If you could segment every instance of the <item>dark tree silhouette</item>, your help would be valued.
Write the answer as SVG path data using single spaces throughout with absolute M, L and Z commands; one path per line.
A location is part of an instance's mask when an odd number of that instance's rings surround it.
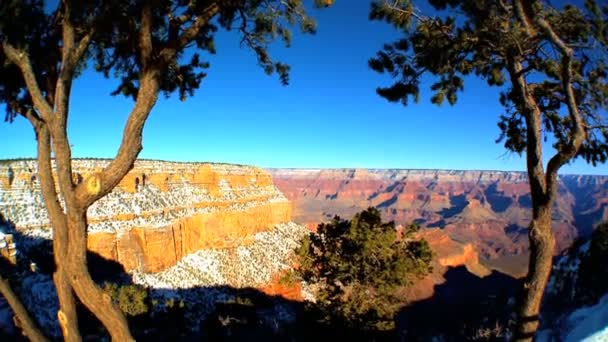
M 176 91 L 182 101 L 193 94 L 203 81 L 208 64 L 204 60 L 204 53 L 215 53 L 214 36 L 218 29 L 239 31 L 242 45 L 253 50 L 261 67 L 269 74 L 277 73 L 283 85 L 288 83 L 288 65 L 271 59 L 267 46 L 277 38 L 289 45 L 291 41 L 291 27 L 298 26 L 305 34 L 314 32 L 315 24 L 306 14 L 301 0 L 138 0 L 134 1 L 104 0 L 86 1 L 60 0 L 56 9 L 46 12 L 42 0 L 9 0 L 0 2 L 0 102 L 6 103 L 6 120 L 11 121 L 20 116 L 29 120 L 36 134 L 38 174 L 53 230 L 53 249 L 57 266 L 54 278 L 61 306 L 57 316 L 66 341 L 79 341 L 75 296 L 101 321 L 115 342 L 132 340 L 124 315 L 112 301 L 91 279 L 86 262 L 87 228 L 87 208 L 114 188 L 132 167 L 142 147 L 142 129 L 160 93 L 168 96 Z M 89 65 L 107 77 L 113 75 L 120 81 L 112 95 L 123 95 L 134 99 L 134 104 L 124 128 L 122 141 L 115 157 L 103 170 L 78 183 L 72 177 L 71 147 L 67 132 L 72 81 Z M 317 5 L 328 6 L 330 1 L 316 0 Z M 194 53 L 186 60 L 185 51 Z M 34 330 L 25 333 L 34 338 Z
M 418 101 L 421 75 L 434 75 L 437 79 L 431 86 L 433 103 L 440 105 L 446 100 L 452 105 L 456 103 L 458 91 L 464 91 L 464 78 L 471 74 L 485 80 L 489 86 L 501 87 L 500 103 L 505 107 L 505 113 L 499 117 L 500 136 L 497 142 L 503 142 L 507 150 L 526 155 L 526 163 L 531 192 L 533 217 L 529 226 L 530 254 L 529 269 L 523 291 L 518 328 L 518 339 L 531 340 L 537 329 L 540 304 L 551 269 L 555 243 L 551 225 L 552 209 L 558 185 L 557 172 L 565 164 L 579 157 L 594 165 L 605 162 L 608 156 L 608 128 L 604 112 L 608 106 L 608 6 L 601 7 L 593 0 L 586 1 L 583 9 L 569 4 L 561 8 L 552 7 L 548 2 L 537 0 L 428 0 L 429 4 L 437 11 L 431 16 L 424 15 L 408 0 L 382 0 L 372 2 L 371 19 L 387 21 L 403 32 L 403 37 L 392 44 L 388 44 L 368 63 L 373 70 L 390 75 L 395 81 L 391 86 L 378 88 L 377 93 L 388 100 L 407 105 L 410 98 Z M 555 152 L 544 167 L 542 142 L 550 136 Z

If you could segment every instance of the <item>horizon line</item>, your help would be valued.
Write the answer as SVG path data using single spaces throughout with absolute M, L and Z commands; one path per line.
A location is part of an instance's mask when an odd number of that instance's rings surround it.
M 480 169 L 461 169 L 439 168 L 418 168 L 396 167 L 271 167 L 249 164 L 225 162 L 201 161 L 183 161 L 148 158 L 137 158 L 136 161 L 151 161 L 186 164 L 215 164 L 240 166 L 257 167 L 266 170 L 382 170 L 405 171 L 439 171 L 448 172 L 452 171 L 461 172 L 502 172 L 523 173 L 527 178 L 527 171 L 517 170 Z M 0 163 L 15 161 L 33 161 L 37 162 L 37 159 L 33 157 L 21 157 L 17 158 L 0 158 Z M 603 174 L 581 173 L 558 173 L 558 177 L 567 175 L 574 176 L 587 176 L 608 177 L 608 175 Z M 110 161 L 116 158 L 96 157 L 75 157 L 71 160 L 95 160 Z M 50 159 L 54 161 L 55 157 Z

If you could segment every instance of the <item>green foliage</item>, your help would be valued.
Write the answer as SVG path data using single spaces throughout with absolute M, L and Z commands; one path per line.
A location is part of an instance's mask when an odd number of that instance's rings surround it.
M 576 292 L 582 302 L 587 305 L 594 304 L 604 295 L 608 292 L 608 221 L 598 226 L 592 235 L 589 249 L 587 254 L 581 258 L 581 262 L 579 266 L 578 276 L 576 288 Z
M 560 49 L 550 36 L 532 22 L 534 32 L 529 34 L 516 13 L 514 1 L 494 0 L 428 0 L 435 10 L 430 17 L 417 10 L 412 0 L 377 0 L 372 3 L 370 19 L 386 21 L 402 32 L 403 36 L 395 42 L 385 45 L 369 63 L 370 68 L 376 72 L 388 74 L 394 82 L 389 86 L 377 88 L 377 93 L 391 102 L 400 102 L 406 106 L 410 100 L 419 101 L 422 75 L 432 75 L 436 79 L 431 85 L 431 102 L 440 105 L 446 100 L 451 105 L 455 104 L 467 78 L 474 75 L 501 89 L 500 102 L 506 112 L 499 117 L 498 127 L 501 133 L 498 139 L 510 151 L 521 153 L 525 150 L 528 138 L 525 117 L 530 110 L 523 96 L 531 96 L 541 112 L 544 137 L 552 136 L 556 151 L 567 151 L 570 145 L 574 128 L 572 116 L 568 114 L 567 91 L 563 84 L 568 66 Z M 608 129 L 605 112 L 608 108 L 608 5 L 586 0 L 584 8 L 568 5 L 560 9 L 540 1 L 521 1 L 529 18 L 544 18 L 553 31 L 572 51 L 572 84 L 576 106 L 586 127 L 584 142 L 577 155 L 594 164 L 604 162 L 608 159 Z M 526 95 L 516 90 L 521 75 L 525 84 Z M 512 68 L 516 63 L 521 65 L 521 72 Z
M 391 330 L 394 326 L 394 315 L 401 306 L 401 302 L 396 293 L 398 289 L 412 284 L 415 280 L 425 276 L 432 270 L 431 265 L 433 254 L 427 242 L 423 240 L 416 240 L 411 237 L 417 228 L 414 224 L 404 230 L 404 235 L 399 239 L 394 222 L 382 222 L 380 212 L 375 208 L 370 208 L 355 215 L 352 220 L 343 220 L 336 216 L 330 223 L 319 225 L 317 232 L 305 237 L 296 252 L 299 260 L 299 268 L 295 271 L 301 280 L 318 285 L 317 304 L 321 307 L 326 319 L 332 322 L 340 322 L 349 326 L 370 331 L 379 330 Z
M 132 317 L 147 314 L 151 308 L 151 303 L 149 297 L 149 293 L 147 288 L 135 284 L 123 285 L 119 285 L 114 283 L 104 282 L 103 289 L 125 314 Z
M 160 81 L 160 91 L 167 96 L 177 92 L 181 101 L 193 95 L 204 80 L 209 63 L 205 59 L 207 55 L 216 53 L 214 38 L 219 29 L 238 31 L 241 44 L 254 52 L 259 66 L 268 74 L 277 74 L 284 85 L 289 82 L 289 65 L 272 59 L 267 48 L 274 40 L 281 40 L 289 47 L 294 28 L 304 33 L 314 33 L 316 28 L 314 20 L 307 15 L 303 0 L 183 1 L 159 0 L 128 1 L 112 0 L 77 1 L 73 0 L 61 1 L 49 12 L 45 12 L 44 3 L 39 0 L 10 0 L 0 2 L 0 43 L 6 42 L 28 55 L 42 93 L 51 103 L 59 74 L 62 70 L 62 34 L 64 18 L 68 19 L 73 27 L 76 44 L 88 33 L 92 37 L 84 55 L 77 67 L 75 77 L 89 65 L 106 77 L 112 77 L 120 81 L 112 94 L 135 98 L 139 92 L 141 71 L 153 69 L 157 70 Z M 3 49 L 0 47 L 0 101 L 6 104 L 6 120 L 11 121 L 33 108 L 32 98 L 26 89 L 20 70 L 8 61 Z M 143 22 L 143 9 L 150 4 L 152 11 L 151 60 L 143 60 L 139 31 Z M 328 7 L 334 0 L 315 0 L 317 7 Z M 186 49 L 190 52 L 186 58 Z

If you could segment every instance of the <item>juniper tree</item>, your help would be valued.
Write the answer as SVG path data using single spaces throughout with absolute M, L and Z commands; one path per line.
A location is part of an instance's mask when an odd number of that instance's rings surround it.
M 284 85 L 288 83 L 289 66 L 270 57 L 267 45 L 276 40 L 283 40 L 288 46 L 291 41 L 291 30 L 295 27 L 308 34 L 315 31 L 314 21 L 306 14 L 302 0 L 136 0 L 132 1 L 106 0 L 84 1 L 60 0 L 55 8 L 46 12 L 42 0 L 9 0 L 0 2 L 0 101 L 6 105 L 6 120 L 11 122 L 20 116 L 29 121 L 36 134 L 37 146 L 38 175 L 53 231 L 53 248 L 57 269 L 54 275 L 60 306 L 57 317 L 66 341 L 80 341 L 75 304 L 75 295 L 100 320 L 115 342 L 132 340 L 125 318 L 117 306 L 91 279 L 86 263 L 87 229 L 87 208 L 114 188 L 132 167 L 142 147 L 142 133 L 144 125 L 160 94 L 168 95 L 177 93 L 182 101 L 193 95 L 203 82 L 207 66 L 205 55 L 215 53 L 214 37 L 219 28 L 239 32 L 241 45 L 254 51 L 258 63 L 267 74 L 277 74 Z M 118 83 L 113 95 L 122 95 L 132 98 L 134 103 L 124 127 L 122 141 L 114 159 L 102 170 L 79 182 L 72 178 L 72 156 L 67 130 L 72 82 L 85 68 L 91 68 L 105 76 L 117 79 Z M 317 5 L 329 5 L 331 1 L 316 0 Z
M 351 220 L 344 220 L 337 216 L 329 223 L 320 224 L 317 231 L 306 236 L 296 251 L 299 266 L 295 272 L 296 277 L 309 283 L 318 285 L 317 302 L 326 320 L 333 324 L 340 322 L 348 327 L 370 332 L 390 330 L 394 328 L 394 316 L 404 303 L 395 297 L 397 289 L 410 285 L 418 279 L 427 275 L 432 269 L 431 263 L 433 254 L 427 242 L 422 239 L 415 239 L 413 235 L 417 229 L 416 225 L 407 226 L 400 237 L 393 221 L 382 222 L 380 212 L 373 207 L 356 214 Z
M 558 185 L 558 171 L 564 165 L 579 157 L 594 165 L 605 162 L 608 155 L 608 134 L 605 111 L 608 106 L 608 6 L 601 7 L 592 0 L 586 1 L 584 8 L 571 5 L 555 8 L 546 1 L 534 0 L 428 0 L 434 13 L 426 16 L 408 0 L 373 1 L 370 18 L 389 22 L 402 32 L 403 36 L 395 42 L 386 45 L 368 63 L 373 70 L 390 75 L 395 83 L 377 89 L 378 94 L 390 101 L 407 105 L 410 99 L 418 102 L 422 75 L 435 76 L 430 88 L 433 93 L 431 101 L 439 106 L 446 101 L 451 105 L 457 102 L 459 92 L 464 91 L 465 77 L 474 75 L 501 89 L 499 100 L 505 112 L 498 117 L 499 139 L 509 151 L 525 155 L 532 200 L 532 219 L 529 226 L 530 253 L 529 268 L 522 294 L 517 337 L 523 340 L 531 340 L 538 326 L 538 315 L 544 289 L 552 267 L 555 241 L 551 226 L 552 209 Z M 547 164 L 543 166 L 543 141 L 549 138 L 554 146 Z

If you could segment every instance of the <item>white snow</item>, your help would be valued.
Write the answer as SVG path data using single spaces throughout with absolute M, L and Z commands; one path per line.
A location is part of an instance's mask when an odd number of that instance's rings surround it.
M 256 233 L 252 244 L 235 248 L 202 250 L 185 257 L 174 266 L 166 270 L 156 273 L 134 272 L 133 277 L 133 282 L 155 288 L 187 289 L 196 287 L 225 285 L 237 288 L 250 287 L 259 285 L 269 282 L 274 274 L 282 270 L 291 267 L 290 258 L 300 240 L 308 231 L 305 227 L 292 223 L 278 224 L 272 231 Z
M 605 294 L 596 305 L 579 309 L 570 314 L 566 320 L 566 328 L 568 332 L 565 336 L 564 342 L 587 341 L 608 341 L 608 294 Z
M 20 295 L 27 310 L 35 315 L 40 327 L 45 333 L 54 337 L 58 337 L 62 335 L 57 321 L 56 314 L 59 307 L 55 288 L 52 280 L 50 276 L 39 273 L 29 273 L 22 278 L 22 282 L 20 288 Z
M 198 163 L 177 163 L 144 160 L 136 162 L 134 172 L 149 174 L 164 172 L 173 176 L 167 192 L 163 191 L 149 182 L 144 185 L 140 185 L 135 193 L 127 192 L 118 187 L 106 196 L 95 203 L 88 210 L 89 232 L 122 232 L 132 227 L 162 227 L 172 224 L 177 218 L 220 210 L 220 203 L 225 210 L 236 211 L 243 211 L 259 205 L 260 201 L 267 203 L 288 201 L 273 184 L 261 186 L 252 178 L 245 184 L 233 186 L 222 176 L 237 175 L 250 175 L 260 171 L 256 168 L 247 166 L 207 164 L 218 177 L 218 185 L 221 191 L 218 195 L 212 196 L 205 188 L 193 183 L 185 175 L 197 172 L 202 165 Z M 0 188 L 0 211 L 6 219 L 14 223 L 17 229 L 25 235 L 44 238 L 51 238 L 51 228 L 37 176 L 37 166 L 35 161 L 28 160 L 5 163 L 0 166 L 0 173 L 7 172 L 9 168 L 22 177 L 16 177 L 9 189 Z M 109 160 L 74 160 L 74 170 L 84 174 L 93 172 L 106 166 Z M 135 218 L 130 220 L 118 220 L 112 219 L 121 214 L 135 214 Z M 227 209 L 223 206 L 227 203 L 233 202 Z M 201 207 L 201 203 L 209 204 Z
M 608 342 L 608 294 L 605 294 L 597 304 L 590 307 L 585 307 L 577 309 L 566 316 L 561 317 L 552 324 L 552 328 L 537 332 L 537 342 L 554 342 L 561 341 L 565 342 L 584 341 L 599 341 Z M 576 287 L 571 285 L 576 283 L 581 259 L 588 253 L 591 241 L 587 241 L 571 253 L 562 256 L 554 266 L 553 273 L 547 286 L 547 293 L 564 297 L 574 298 L 578 296 L 575 292 Z

